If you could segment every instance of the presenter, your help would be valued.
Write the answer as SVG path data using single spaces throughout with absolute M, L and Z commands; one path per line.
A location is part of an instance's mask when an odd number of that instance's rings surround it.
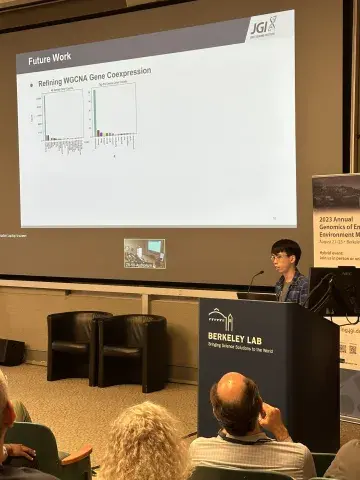
M 290 302 L 297 303 L 304 305 L 308 296 L 309 284 L 308 278 L 301 274 L 297 268 L 298 263 L 301 257 L 301 248 L 295 241 L 287 239 L 283 239 L 274 243 L 271 250 L 271 259 L 276 270 L 281 276 L 275 286 L 275 292 L 277 296 L 277 300 L 281 302 Z

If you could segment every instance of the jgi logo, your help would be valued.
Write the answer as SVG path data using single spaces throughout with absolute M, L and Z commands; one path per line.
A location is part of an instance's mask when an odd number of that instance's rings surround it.
M 273 16 L 267 21 L 263 22 L 255 23 L 253 27 L 253 31 L 249 34 L 252 36 L 254 35 L 258 36 L 260 35 L 262 36 L 266 34 L 273 34 L 275 33 L 277 16 Z

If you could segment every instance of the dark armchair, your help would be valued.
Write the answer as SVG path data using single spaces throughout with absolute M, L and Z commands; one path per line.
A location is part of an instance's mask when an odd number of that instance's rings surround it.
M 48 353 L 47 376 L 48 381 L 71 377 L 89 378 L 89 385 L 93 386 L 97 385 L 97 361 L 98 329 L 97 322 L 99 318 L 106 317 L 112 317 L 111 313 L 96 311 L 76 311 L 51 314 L 47 316 L 48 330 Z
M 99 387 L 129 383 L 135 383 L 142 384 L 143 394 L 163 389 L 167 379 L 167 322 L 164 317 L 153 315 L 134 315 L 122 315 L 99 319 L 99 364 L 98 383 Z

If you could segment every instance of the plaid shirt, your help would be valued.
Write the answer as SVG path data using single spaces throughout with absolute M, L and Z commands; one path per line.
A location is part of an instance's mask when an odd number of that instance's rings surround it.
M 289 287 L 288 291 L 286 295 L 285 302 L 300 303 L 302 306 L 305 302 L 309 292 L 309 282 L 308 278 L 301 274 L 297 268 L 295 274 L 295 275 Z M 276 284 L 275 287 L 275 291 L 278 301 L 285 281 L 283 275 Z

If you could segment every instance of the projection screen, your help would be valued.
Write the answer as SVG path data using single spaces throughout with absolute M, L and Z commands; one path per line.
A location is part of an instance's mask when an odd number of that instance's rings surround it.
M 3 67 L 0 72 L 3 121 L 0 146 L 1 163 L 0 272 L 4 275 L 220 284 L 248 284 L 253 273 L 265 269 L 260 283 L 271 284 L 275 278 L 269 258 L 270 245 L 279 238 L 294 238 L 303 248 L 302 270 L 306 272 L 312 262 L 311 175 L 340 172 L 342 167 L 342 2 L 334 0 L 327 2 L 255 0 L 244 6 L 235 0 L 213 1 L 201 1 L 0 35 Z

